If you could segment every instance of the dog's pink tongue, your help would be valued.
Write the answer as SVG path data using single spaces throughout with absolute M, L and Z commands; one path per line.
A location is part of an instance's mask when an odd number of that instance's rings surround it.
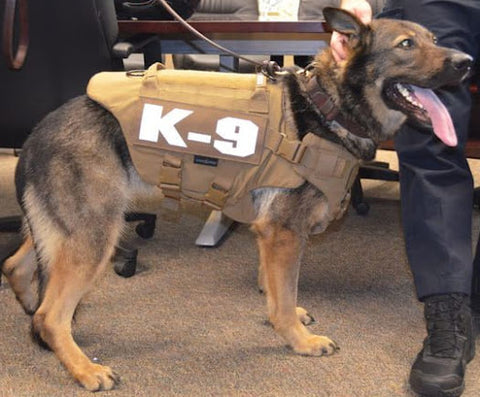
M 448 111 L 444 105 L 433 91 L 429 89 L 426 89 L 415 86 L 411 86 L 417 98 L 422 104 L 428 113 L 431 120 L 435 135 L 443 142 L 447 145 L 453 147 L 457 145 L 457 138 L 451 117 Z

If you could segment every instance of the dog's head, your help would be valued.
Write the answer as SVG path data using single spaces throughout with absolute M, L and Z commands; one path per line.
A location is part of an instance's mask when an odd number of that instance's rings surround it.
M 472 57 L 462 52 L 437 45 L 435 37 L 431 32 L 419 25 L 411 22 L 388 19 L 373 20 L 371 24 L 366 25 L 353 15 L 341 9 L 325 8 L 324 14 L 328 24 L 335 30 L 348 37 L 347 45 L 348 53 L 347 59 L 335 66 L 338 91 L 338 98 L 340 107 L 346 106 L 355 119 L 360 118 L 366 128 L 375 130 L 372 137 L 377 142 L 391 138 L 406 120 L 420 127 L 432 128 L 437 136 L 447 145 L 455 146 L 457 141 L 452 122 L 447 110 L 432 90 L 447 85 L 459 84 L 469 75 L 472 64 Z M 372 114 L 377 125 L 366 118 L 361 114 Z

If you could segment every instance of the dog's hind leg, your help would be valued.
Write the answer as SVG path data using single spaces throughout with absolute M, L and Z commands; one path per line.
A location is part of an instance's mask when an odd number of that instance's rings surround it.
M 300 264 L 300 256 L 304 242 L 298 234 L 284 227 L 265 218 L 256 221 L 253 228 L 257 233 L 257 238 L 264 275 L 262 283 L 266 289 L 267 297 L 267 304 L 269 319 L 277 333 L 281 335 L 297 353 L 308 355 L 328 355 L 334 353 L 337 349 L 336 343 L 326 337 L 315 335 L 309 332 L 301 320 L 304 310 L 296 307 L 297 295 L 297 288 Z
M 265 259 L 266 261 L 266 253 L 263 248 L 264 248 L 264 245 L 259 243 L 258 245 L 259 255 L 258 280 L 257 278 L 259 292 L 262 293 L 266 293 L 266 268 Z M 252 228 L 256 231 L 256 227 Z
M 31 236 L 28 234 L 22 244 L 14 254 L 5 260 L 2 271 L 15 294 L 18 301 L 19 301 L 26 313 L 32 315 L 36 310 L 38 303 L 38 297 L 33 286 L 34 278 L 38 267 L 36 255 Z
M 46 283 L 43 294 L 43 299 L 33 318 L 33 332 L 39 336 L 53 351 L 62 363 L 79 383 L 89 391 L 111 390 L 119 382 L 119 377 L 108 367 L 93 363 L 88 358 L 74 341 L 71 327 L 73 314 L 80 300 L 91 287 L 95 279 L 109 261 L 116 239 L 109 238 L 108 247 L 92 247 L 93 240 L 85 236 L 72 236 L 59 244 L 46 269 Z

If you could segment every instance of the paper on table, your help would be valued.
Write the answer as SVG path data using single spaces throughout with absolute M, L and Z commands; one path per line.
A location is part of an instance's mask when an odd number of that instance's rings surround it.
M 298 20 L 299 0 L 258 0 L 259 14 L 259 20 L 264 21 L 294 21 Z

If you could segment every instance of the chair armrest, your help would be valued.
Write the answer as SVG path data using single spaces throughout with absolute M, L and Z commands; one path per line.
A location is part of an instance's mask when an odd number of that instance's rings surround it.
M 133 53 L 142 52 L 141 50 L 148 45 L 153 42 L 158 41 L 157 35 L 146 35 L 142 34 L 129 37 L 127 39 L 119 41 L 112 46 L 112 55 L 117 58 L 126 58 Z

